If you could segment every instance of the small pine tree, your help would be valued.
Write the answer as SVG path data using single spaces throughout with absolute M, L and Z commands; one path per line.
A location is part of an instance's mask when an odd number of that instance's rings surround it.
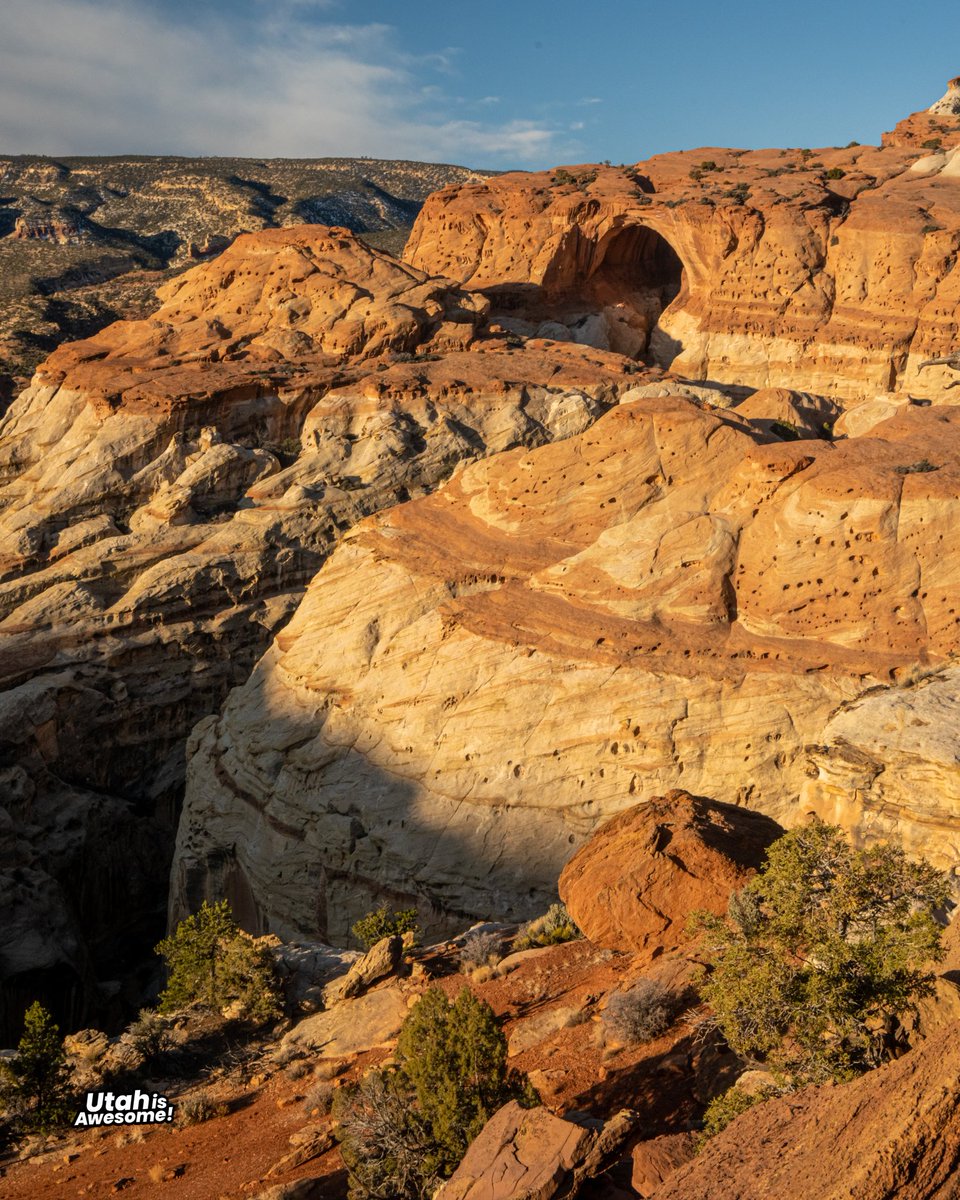
M 490 1006 L 464 987 L 452 1005 L 441 990 L 433 987 L 418 1001 L 404 1022 L 397 1044 L 397 1059 L 414 1088 L 418 1108 L 429 1128 L 437 1150 L 431 1166 L 443 1177 L 453 1172 L 471 1142 L 491 1116 L 510 1098 L 536 1104 L 536 1097 L 526 1080 L 507 1068 L 507 1043 Z
M 36 1000 L 25 1013 L 24 1031 L 15 1054 L 4 1066 L 6 1101 L 5 1107 L 11 1112 L 17 1127 L 26 1131 L 46 1132 L 70 1118 L 69 1072 L 58 1026 L 54 1023 L 51 1014 Z
M 267 1020 L 280 1014 L 278 989 L 269 955 L 236 925 L 227 900 L 212 904 L 204 900 L 199 911 L 181 922 L 173 934 L 159 943 L 155 952 L 164 958 L 168 973 L 167 985 L 159 999 L 159 1012 L 167 1012 L 195 1005 L 219 1011 L 236 1004 L 244 1015 L 257 1020 Z
M 369 912 L 352 926 L 351 931 L 354 936 L 367 951 L 384 938 L 412 932 L 415 938 L 421 933 L 417 921 L 417 909 L 391 911 L 386 905 Z

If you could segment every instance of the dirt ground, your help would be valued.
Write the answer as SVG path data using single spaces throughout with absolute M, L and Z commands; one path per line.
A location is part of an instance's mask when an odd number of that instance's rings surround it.
M 468 985 L 493 1007 L 512 1046 L 511 1066 L 529 1073 L 545 1104 L 557 1114 L 584 1109 L 604 1118 L 627 1106 L 638 1113 L 643 1138 L 688 1127 L 700 1109 L 695 1093 L 697 1079 L 720 1078 L 725 1066 L 697 1043 L 682 1008 L 672 1028 L 657 1040 L 625 1049 L 608 1043 L 601 1015 L 605 996 L 626 982 L 630 960 L 581 940 L 508 958 L 509 971 L 487 978 L 484 972 L 469 978 L 460 973 L 455 956 L 442 950 L 425 952 L 420 959 L 426 975 L 451 997 Z M 312 1085 L 312 1059 L 306 1057 L 301 1078 L 290 1078 L 296 1071 L 271 1065 L 194 1084 L 173 1102 L 201 1090 L 228 1107 L 227 1113 L 199 1125 L 70 1131 L 27 1160 L 4 1164 L 0 1187 L 2 1200 L 50 1200 L 75 1196 L 197 1200 L 245 1200 L 273 1186 L 305 1177 L 326 1177 L 330 1199 L 346 1197 L 347 1178 L 337 1147 L 282 1174 L 269 1172 L 292 1148 L 290 1138 L 305 1130 L 324 1128 L 330 1119 L 307 1113 L 304 1097 Z M 355 1059 L 339 1079 L 351 1080 L 385 1055 L 381 1050 Z M 682 976 L 683 962 L 665 968 Z

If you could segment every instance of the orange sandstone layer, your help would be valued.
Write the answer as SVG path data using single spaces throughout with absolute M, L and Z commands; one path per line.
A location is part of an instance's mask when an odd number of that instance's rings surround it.
M 938 399 L 951 375 L 944 368 L 918 369 L 921 361 L 954 350 L 960 341 L 960 283 L 954 265 L 960 241 L 960 127 L 932 150 L 900 138 L 878 147 L 743 151 L 712 148 L 660 155 L 629 168 L 589 165 L 537 173 L 515 173 L 447 188 L 429 198 L 411 234 L 404 256 L 420 270 L 442 273 L 489 297 L 496 309 L 543 320 L 578 306 L 601 312 L 620 342 L 625 328 L 681 376 L 757 386 L 780 385 L 851 399 L 896 389 Z

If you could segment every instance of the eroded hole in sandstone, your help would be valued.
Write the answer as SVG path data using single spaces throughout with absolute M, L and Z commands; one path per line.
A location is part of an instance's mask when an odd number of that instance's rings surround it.
M 559 251 L 544 280 L 538 333 L 542 336 L 558 336 L 667 367 L 682 347 L 661 324 L 664 312 L 684 295 L 685 287 L 684 264 L 669 241 L 652 228 L 635 224 L 619 227 L 594 240 L 579 236 L 574 253 L 568 245 Z

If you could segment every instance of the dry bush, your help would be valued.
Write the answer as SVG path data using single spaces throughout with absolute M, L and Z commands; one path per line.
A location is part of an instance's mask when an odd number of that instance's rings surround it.
M 317 1064 L 314 1073 L 315 1077 L 320 1080 L 331 1080 L 344 1073 L 349 1063 L 341 1059 L 321 1059 Z
M 227 1114 L 228 1108 L 225 1103 L 215 1101 L 205 1092 L 201 1091 L 188 1099 L 181 1102 L 177 1105 L 176 1123 L 179 1127 L 183 1127 L 204 1122 Z
M 480 931 L 466 935 L 460 951 L 459 958 L 462 972 L 468 974 L 482 967 L 493 967 L 498 963 L 501 957 L 502 941 L 499 935 L 491 931 Z
M 629 990 L 612 994 L 602 1014 L 603 1027 L 607 1038 L 626 1045 L 642 1043 L 660 1036 L 670 1027 L 675 1003 L 674 995 L 658 981 L 642 978 Z
M 289 1064 L 284 1071 L 286 1078 L 294 1081 L 302 1078 L 310 1073 L 310 1066 L 304 1059 L 298 1059 Z
M 524 925 L 513 946 L 515 951 L 549 946 L 580 938 L 581 934 L 563 903 L 552 904 L 544 915 Z
M 315 1115 L 324 1116 L 329 1114 L 333 1105 L 334 1089 L 331 1083 L 327 1081 L 319 1081 L 307 1093 L 304 1102 L 304 1110 L 307 1116 Z

